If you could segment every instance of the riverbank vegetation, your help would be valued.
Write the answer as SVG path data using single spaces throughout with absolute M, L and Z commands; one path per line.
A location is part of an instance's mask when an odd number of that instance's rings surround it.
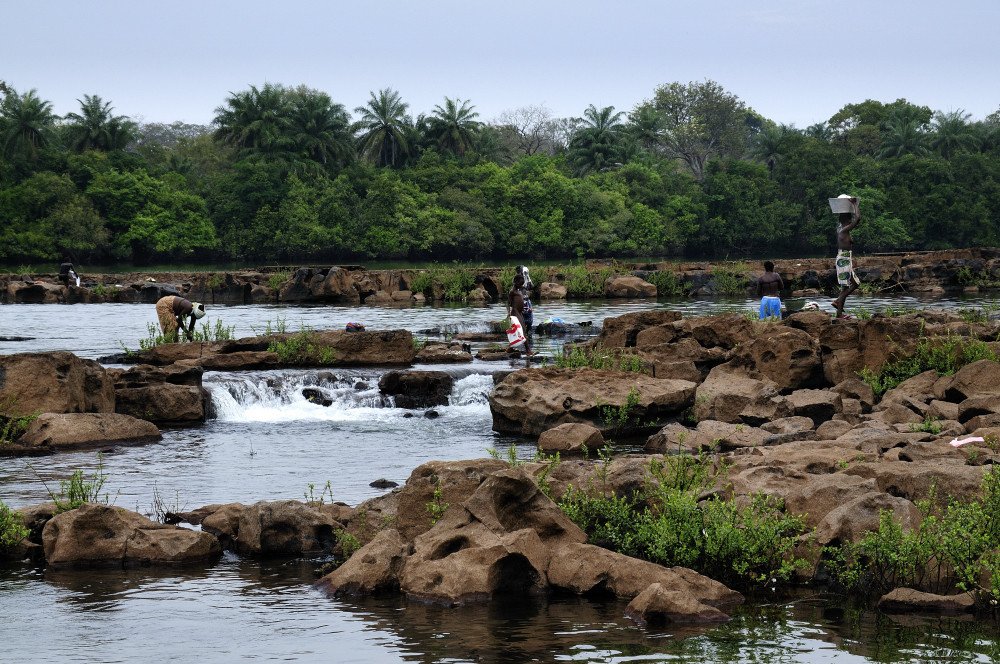
M 710 256 L 830 253 L 834 248 L 833 220 L 825 199 L 845 190 L 861 197 L 864 220 L 855 237 L 865 251 L 996 245 L 1000 239 L 1000 111 L 980 120 L 960 111 L 942 112 L 902 100 L 849 102 L 826 122 L 803 129 L 776 124 L 712 81 L 664 84 L 632 110 L 590 106 L 576 118 L 556 118 L 542 106 L 518 108 L 485 122 L 469 100 L 447 98 L 426 113 L 411 108 L 394 89 L 379 90 L 352 113 L 322 91 L 267 83 L 230 94 L 217 109 L 213 125 L 139 123 L 115 113 L 112 103 L 96 95 L 82 95 L 79 110 L 60 117 L 38 91 L 0 88 L 0 261 L 13 265 L 70 258 L 82 263 L 214 261 L 299 263 L 357 259 L 472 260 L 518 256 L 569 258 L 584 256 Z M 968 280 L 990 278 L 969 273 Z

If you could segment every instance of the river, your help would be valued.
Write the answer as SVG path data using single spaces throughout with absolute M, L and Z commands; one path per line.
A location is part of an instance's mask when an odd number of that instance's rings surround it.
M 861 609 L 845 608 L 829 597 L 757 598 L 722 627 L 653 633 L 640 630 L 622 616 L 623 604 L 559 597 L 540 602 L 444 609 L 391 600 L 347 602 L 329 600 L 310 587 L 321 561 L 255 562 L 228 554 L 213 568 L 195 571 L 150 571 L 52 572 L 30 566 L 0 567 L 0 637 L 4 661 L 66 662 L 271 660 L 362 662 L 572 661 L 581 662 L 672 661 L 990 661 L 1000 653 L 995 624 L 955 619 L 894 619 Z M 427 460 L 483 457 L 487 449 L 516 444 L 522 457 L 532 454 L 532 445 L 492 433 L 486 397 L 493 384 L 491 373 L 511 365 L 479 362 L 443 368 L 457 377 L 449 405 L 437 408 L 438 418 L 393 407 L 377 393 L 378 370 L 268 371 L 205 374 L 216 417 L 198 428 L 166 430 L 162 442 L 146 446 L 110 448 L 100 455 L 109 501 L 126 508 L 149 513 L 156 494 L 170 506 L 189 509 L 215 502 L 302 499 L 312 483 L 317 494 L 329 480 L 334 499 L 354 504 L 383 492 L 368 485 L 380 477 L 402 484 L 414 468 Z M 151 305 L 0 305 L 0 337 L 24 336 L 26 341 L 0 341 L 1 354 L 62 349 L 96 359 L 136 345 L 156 318 Z M 480 331 L 504 315 L 502 307 L 291 307 L 254 305 L 211 308 L 210 314 L 245 337 L 282 318 L 289 327 L 336 328 L 354 320 L 374 329 L 405 328 L 426 339 L 461 331 Z M 28 459 L 0 459 L 0 498 L 13 507 L 39 502 L 77 467 L 94 473 L 99 455 L 89 450 Z M 752 300 L 602 301 L 545 303 L 536 310 L 536 322 L 556 316 L 570 323 L 592 321 L 596 328 L 605 317 L 653 307 L 677 309 L 689 314 L 751 309 Z M 928 306 L 929 302 L 897 297 L 851 299 L 857 309 Z M 329 408 L 307 402 L 300 393 L 306 385 L 318 387 L 334 400 Z M 942 300 L 932 304 L 949 308 L 979 306 L 988 300 Z M 538 338 L 543 355 L 558 352 L 561 339 Z

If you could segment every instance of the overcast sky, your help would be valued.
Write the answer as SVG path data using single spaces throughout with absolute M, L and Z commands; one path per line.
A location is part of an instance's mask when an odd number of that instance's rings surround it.
M 558 116 L 578 116 L 589 103 L 629 110 L 664 82 L 714 79 L 769 119 L 802 127 L 827 119 L 843 105 L 871 98 L 889 102 L 899 97 L 940 110 L 964 109 L 979 118 L 1000 109 L 1000 0 L 846 0 L 700 0 L 678 1 L 504 0 L 484 3 L 473 0 L 214 0 L 154 2 L 139 0 L 4 0 L 0 8 L 0 78 L 20 91 L 36 88 L 59 115 L 78 109 L 77 99 L 87 92 L 112 101 L 118 113 L 148 121 L 208 123 L 229 92 L 266 81 L 321 89 L 351 109 L 365 102 L 370 91 L 389 86 L 398 89 L 414 114 L 431 110 L 445 95 L 471 100 L 484 120 L 492 119 L 505 109 L 544 103 Z

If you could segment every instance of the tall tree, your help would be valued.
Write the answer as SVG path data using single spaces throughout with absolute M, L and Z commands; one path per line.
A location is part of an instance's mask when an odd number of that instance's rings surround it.
M 599 109 L 592 104 L 584 111 L 583 118 L 578 119 L 580 125 L 570 142 L 569 151 L 569 159 L 579 175 L 594 171 L 600 171 L 612 166 L 619 165 L 624 161 L 623 128 L 621 120 L 625 112 L 615 112 L 614 107 L 609 106 Z
M 917 156 L 924 156 L 930 152 L 929 137 L 923 126 L 914 120 L 902 119 L 888 121 L 885 126 L 879 156 L 884 158 L 889 157 L 898 157 L 909 154 Z
M 651 102 L 647 102 L 663 116 L 665 144 L 671 154 L 684 162 L 699 181 L 703 180 L 707 161 L 719 157 L 739 157 L 744 152 L 749 134 L 747 123 L 749 108 L 736 96 L 729 93 L 719 84 L 710 80 L 685 84 L 676 82 L 658 87 Z
M 34 88 L 20 96 L 13 88 L 7 88 L 7 92 L 0 104 L 0 138 L 3 154 L 9 158 L 21 157 L 31 160 L 37 159 L 39 150 L 50 142 L 56 117 L 52 112 L 52 103 L 40 99 Z
M 973 127 L 969 122 L 971 115 L 961 110 L 935 113 L 932 123 L 931 147 L 945 158 L 948 159 L 957 152 L 975 150 L 978 146 L 978 138 Z
M 555 147 L 554 133 L 555 129 L 551 111 L 547 107 L 540 105 L 530 105 L 505 111 L 494 121 L 501 129 L 504 136 L 509 137 L 508 142 L 513 152 L 525 156 L 530 156 L 537 153 L 544 153 L 553 154 Z
M 230 94 L 224 106 L 218 107 L 213 122 L 216 126 L 215 138 L 242 151 L 270 155 L 284 151 L 288 147 L 287 130 L 289 125 L 290 103 L 288 90 L 282 85 L 266 83 L 261 88 L 251 85 L 249 90 Z
M 662 148 L 665 138 L 664 134 L 665 124 L 662 114 L 655 108 L 646 103 L 637 107 L 630 115 L 627 130 L 640 146 L 648 152 L 656 153 Z
M 77 100 L 80 104 L 80 113 L 69 113 L 65 117 L 68 123 L 66 128 L 67 142 L 70 148 L 79 153 L 89 149 L 105 151 L 122 150 L 137 137 L 137 125 L 126 116 L 114 116 L 111 102 L 104 102 L 99 95 L 84 95 L 83 100 Z
M 790 147 L 794 140 L 800 136 L 799 132 L 792 126 L 783 124 L 777 125 L 772 123 L 764 126 L 754 138 L 750 151 L 752 156 L 762 162 L 768 167 L 768 171 L 772 172 L 779 161 Z
M 297 153 L 324 165 L 345 164 L 352 160 L 354 154 L 348 113 L 343 105 L 333 102 L 327 94 L 318 91 L 301 88 L 293 91 L 287 129 L 290 141 Z
M 468 100 L 452 99 L 446 96 L 443 106 L 439 105 L 435 106 L 428 121 L 428 134 L 442 150 L 461 156 L 472 146 L 481 124 L 476 120 L 478 114 Z
M 396 166 L 401 164 L 409 152 L 409 143 L 407 139 L 407 128 L 411 123 L 406 113 L 408 106 L 402 99 L 398 91 L 387 88 L 375 93 L 371 91 L 368 103 L 354 110 L 361 116 L 354 126 L 361 155 L 378 166 Z

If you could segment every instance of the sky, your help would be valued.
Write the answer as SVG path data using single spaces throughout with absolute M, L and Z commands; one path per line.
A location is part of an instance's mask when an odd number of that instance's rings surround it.
M 21 92 L 34 88 L 60 115 L 77 110 L 83 94 L 96 94 L 111 101 L 117 112 L 143 121 L 209 123 L 229 93 L 268 82 L 322 89 L 350 110 L 364 103 L 373 89 L 397 88 L 413 114 L 428 112 L 446 96 L 470 100 L 485 121 L 508 109 L 535 104 L 547 106 L 556 117 L 580 116 L 589 103 L 629 111 L 663 83 L 714 80 L 767 118 L 802 128 L 826 120 L 847 103 L 901 98 L 942 111 L 964 110 L 978 120 L 1000 108 L 1000 0 L 844 0 L 837 2 L 810 0 L 617 0 L 507 0 L 487 2 L 476 0 L 172 0 L 168 3 L 137 0 L 2 0 L 0 7 L 0 79 Z

